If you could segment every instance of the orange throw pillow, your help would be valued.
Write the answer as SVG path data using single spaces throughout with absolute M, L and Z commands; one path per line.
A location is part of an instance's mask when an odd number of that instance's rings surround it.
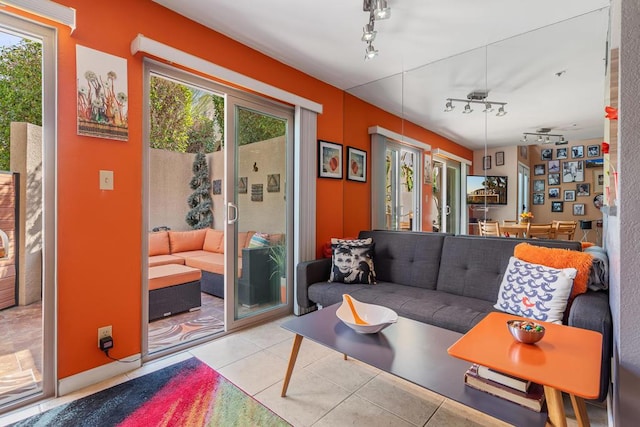
M 593 258 L 591 254 L 567 249 L 550 248 L 533 245 L 526 243 L 520 243 L 514 247 L 514 256 L 517 258 L 527 262 L 539 264 L 554 268 L 577 268 L 577 273 L 573 285 L 569 301 L 573 300 L 575 296 L 586 292 Z

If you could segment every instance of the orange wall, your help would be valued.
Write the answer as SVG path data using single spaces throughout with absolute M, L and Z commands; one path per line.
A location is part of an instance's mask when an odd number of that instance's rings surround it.
M 142 139 L 143 72 L 142 57 L 130 55 L 130 43 L 139 33 L 220 65 L 322 104 L 324 109 L 318 120 L 318 138 L 369 150 L 367 127 L 376 124 L 397 132 L 401 132 L 401 121 L 328 85 L 171 12 L 149 0 L 112 0 L 107 4 L 82 0 L 56 0 L 77 10 L 77 29 L 71 37 L 67 28 L 60 28 L 58 40 L 58 240 L 58 377 L 63 378 L 109 362 L 96 347 L 96 328 L 112 324 L 115 344 L 112 356 L 120 358 L 140 352 L 141 299 L 142 155 L 146 145 Z M 76 44 L 128 59 L 129 142 L 122 142 L 76 135 Z M 370 225 L 369 201 L 370 186 L 338 180 L 319 179 L 317 187 L 318 221 L 317 225 L 318 247 L 331 236 L 357 233 Z M 427 131 L 404 123 L 405 134 L 470 159 L 472 153 Z M 101 169 L 114 170 L 115 191 L 99 191 L 98 174 Z M 345 111 L 349 118 L 348 127 L 344 125 Z

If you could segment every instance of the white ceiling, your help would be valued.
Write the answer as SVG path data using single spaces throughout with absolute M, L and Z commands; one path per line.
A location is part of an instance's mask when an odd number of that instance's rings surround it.
M 368 12 L 363 11 L 362 0 L 335 0 L 313 1 L 287 0 L 152 0 L 158 3 L 291 66 L 388 111 L 473 149 L 517 144 L 524 133 L 547 127 L 571 140 L 603 138 L 604 77 L 609 16 L 609 0 L 539 0 L 534 2 L 521 0 L 459 0 L 446 2 L 430 0 L 388 0 L 392 11 L 390 20 L 376 21 L 377 36 L 374 44 L 380 55 L 371 61 L 364 61 L 365 43 L 360 40 L 362 28 L 368 21 Z M 473 114 L 460 114 L 463 104 L 450 113 L 443 112 L 446 98 L 465 98 L 470 91 L 483 89 L 489 90 L 488 100 L 507 102 L 505 117 L 482 113 L 482 106 L 476 104 Z

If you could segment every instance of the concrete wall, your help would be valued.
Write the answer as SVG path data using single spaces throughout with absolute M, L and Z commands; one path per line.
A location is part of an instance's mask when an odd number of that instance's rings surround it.
M 284 137 L 254 143 L 240 147 L 238 160 L 238 177 L 247 177 L 247 194 L 238 194 L 239 231 L 251 230 L 272 233 L 282 233 L 285 229 L 285 168 L 286 154 Z M 187 199 L 192 192 L 188 185 L 193 175 L 192 166 L 195 155 L 188 153 L 179 153 L 155 149 L 150 149 L 150 228 L 161 226 L 169 226 L 173 230 L 187 230 L 191 228 L 184 222 L 188 210 Z M 207 155 L 210 176 L 211 180 L 223 179 L 224 167 L 224 150 Z M 224 196 L 212 194 L 214 221 L 213 228 L 222 229 L 224 225 Z M 280 174 L 280 192 L 267 192 L 267 182 L 269 174 Z M 263 184 L 263 201 L 251 201 L 252 184 Z M 254 163 L 258 170 L 254 171 Z
M 19 304 L 26 305 L 41 300 L 42 294 L 42 202 L 42 130 L 40 126 L 24 123 L 14 123 L 11 126 L 10 153 L 11 151 L 10 166 L 11 171 L 20 173 L 20 198 L 19 215 L 17 227 L 19 234 L 18 262 Z

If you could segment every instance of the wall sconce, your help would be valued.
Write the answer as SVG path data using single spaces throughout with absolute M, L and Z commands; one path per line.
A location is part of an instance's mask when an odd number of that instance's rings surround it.
M 499 106 L 496 116 L 501 117 L 507 114 L 504 107 L 507 103 L 506 102 L 490 101 L 486 99 L 488 95 L 488 91 L 473 91 L 467 95 L 467 99 L 447 98 L 444 111 L 447 112 L 451 112 L 455 107 L 454 102 L 464 103 L 465 105 L 462 112 L 464 114 L 469 114 L 474 111 L 470 104 L 482 104 L 484 108 L 481 112 L 490 113 L 495 111 L 494 106 Z

